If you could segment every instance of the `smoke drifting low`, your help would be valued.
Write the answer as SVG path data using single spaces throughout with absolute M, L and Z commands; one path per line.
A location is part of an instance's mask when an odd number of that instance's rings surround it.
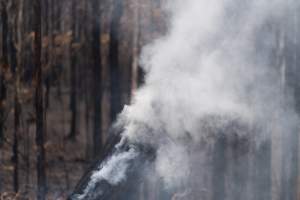
M 297 152 L 298 138 L 297 134 L 299 120 L 295 110 L 293 98 L 286 80 L 286 69 L 291 60 L 279 59 L 285 52 L 286 41 L 296 41 L 291 37 L 289 24 L 293 24 L 296 19 L 292 11 L 299 4 L 295 1 L 277 0 L 186 0 L 166 1 L 166 10 L 169 14 L 169 32 L 144 48 L 140 62 L 146 73 L 145 84 L 136 92 L 132 104 L 124 108 L 116 123 L 125 129 L 122 135 L 122 141 L 117 147 L 128 141 L 132 144 L 141 144 L 155 149 L 154 172 L 145 171 L 163 180 L 165 190 L 178 190 L 189 199 L 211 199 L 215 200 L 228 199 L 238 200 L 243 199 L 271 199 L 267 188 L 277 191 L 270 174 L 279 173 L 283 177 L 281 182 L 291 188 L 295 176 L 292 165 L 296 154 L 283 157 L 286 152 Z M 105 180 L 109 183 L 114 184 L 124 180 L 128 162 L 137 157 L 141 152 L 129 148 L 128 152 L 108 158 L 93 175 L 84 195 L 88 194 L 97 181 Z M 293 199 L 283 193 L 280 199 Z M 116 169 L 122 169 L 113 178 Z M 115 161 L 122 162 L 117 165 Z
M 276 34 L 284 22 L 291 19 L 286 17 L 287 11 L 297 3 L 280 0 L 261 0 L 257 1 L 237 0 L 187 0 L 185 1 L 171 1 L 166 3 L 167 11 L 171 14 L 169 32 L 144 48 L 141 61 L 144 69 L 147 73 L 145 84 L 136 94 L 132 105 L 126 107 L 120 116 L 120 121 L 125 124 L 125 131 L 122 135 L 134 142 L 151 144 L 157 148 L 156 171 L 163 179 L 168 187 L 176 187 L 189 180 L 191 171 L 193 155 L 190 148 L 191 144 L 214 143 L 213 139 L 219 134 L 230 134 L 234 132 L 241 137 L 246 137 L 258 146 L 268 138 L 272 138 L 276 125 L 276 131 L 283 135 L 293 134 L 297 127 L 298 119 L 293 107 L 293 103 L 281 78 L 282 74 L 281 68 L 276 59 L 278 48 L 278 39 Z M 219 130 L 228 130 L 228 126 L 236 130 L 227 133 Z M 246 128 L 234 128 L 235 122 Z

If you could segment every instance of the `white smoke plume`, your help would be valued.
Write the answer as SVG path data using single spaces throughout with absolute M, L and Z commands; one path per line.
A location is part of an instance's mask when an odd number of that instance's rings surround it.
M 92 192 L 95 188 L 97 183 L 101 182 L 102 181 L 106 181 L 110 184 L 112 185 L 116 185 L 125 180 L 126 178 L 126 171 L 128 170 L 129 166 L 128 161 L 132 160 L 133 159 L 138 155 L 133 148 L 128 151 L 119 153 L 116 153 L 110 157 L 101 164 L 98 169 L 94 171 L 90 178 L 90 180 L 88 184 L 84 190 L 82 194 L 76 196 L 76 199 L 86 199 L 90 193 L 91 194 L 93 193 Z M 104 193 L 104 191 L 97 191 L 97 193 Z
M 163 178 L 168 187 L 175 187 L 185 182 L 191 168 L 189 160 L 193 156 L 187 145 L 189 140 L 199 144 L 203 140 L 209 141 L 213 134 L 217 134 L 211 129 L 222 129 L 233 121 L 239 121 L 249 127 L 259 127 L 262 132 L 240 131 L 239 134 L 246 134 L 258 143 L 271 135 L 274 124 L 283 131 L 290 132 L 295 127 L 298 120 L 294 111 L 292 100 L 283 91 L 278 68 L 272 56 L 275 48 L 277 50 L 275 31 L 270 22 L 281 24 L 289 7 L 294 4 L 292 1 L 278 0 L 190 0 L 174 0 L 166 2 L 166 11 L 170 13 L 169 30 L 166 35 L 156 40 L 144 48 L 141 60 L 142 67 L 146 72 L 145 84 L 136 92 L 132 105 L 125 107 L 118 120 L 126 124 L 123 136 L 134 142 L 149 143 L 157 148 L 156 169 L 159 176 Z M 265 29 L 270 29 L 270 31 L 261 31 Z

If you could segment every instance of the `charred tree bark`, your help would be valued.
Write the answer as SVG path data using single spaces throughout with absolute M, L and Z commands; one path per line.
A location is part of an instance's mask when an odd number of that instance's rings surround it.
M 299 73 L 300 55 L 299 50 L 300 48 L 298 40 L 299 28 L 299 21 L 297 11 L 296 9 L 289 12 L 293 14 L 293 20 L 291 20 L 291 24 L 284 26 L 285 36 L 284 40 L 285 46 L 284 52 L 285 70 L 285 74 L 283 74 L 285 81 L 285 88 L 290 89 L 295 100 L 295 108 L 299 117 L 300 111 L 300 83 L 299 85 L 300 77 Z M 299 171 L 299 127 L 294 127 L 294 129 L 288 132 L 284 133 L 285 134 L 282 138 L 282 143 L 283 155 L 282 160 L 281 195 L 281 199 L 293 200 L 297 199 Z M 288 27 L 292 27 L 292 29 L 288 29 Z
M 101 152 L 102 148 L 102 133 L 101 128 L 102 130 L 101 121 L 101 101 L 102 91 L 101 84 L 102 86 L 101 79 L 101 72 L 102 68 L 101 63 L 101 45 L 100 41 L 101 29 L 101 24 L 99 20 L 100 16 L 99 15 L 99 9 L 100 5 L 99 0 L 93 0 L 92 3 L 92 14 L 93 12 L 92 19 L 93 17 L 92 26 L 92 41 L 91 39 L 92 45 L 93 71 L 93 81 L 94 109 L 93 132 L 93 155 L 95 156 Z
M 5 127 L 4 129 L 5 113 L 5 108 L 6 93 L 7 91 L 5 79 L 5 74 L 8 68 L 8 49 L 7 45 L 8 37 L 8 20 L 7 15 L 6 4 L 4 0 L 0 1 L 1 5 L 1 9 L 2 33 L 2 53 L 0 63 L 0 147 L 3 142 L 4 138 L 4 133 Z
M 25 157 L 24 155 L 25 175 L 25 192 L 24 190 L 25 195 L 28 194 L 28 193 L 30 189 L 30 181 L 31 173 L 30 166 L 31 168 L 30 157 L 30 145 L 31 145 L 29 129 L 29 125 L 27 124 L 25 128 L 25 134 L 23 134 L 27 137 L 25 137 L 24 151 Z
M 266 141 L 261 144 L 260 145 L 256 150 L 255 155 L 255 168 L 254 187 L 254 195 L 255 200 L 270 200 L 271 198 L 271 141 L 272 140 L 268 139 Z
M 50 56 L 50 38 L 51 32 L 50 34 L 49 17 L 49 13 L 50 1 L 48 0 L 44 0 L 43 3 L 41 10 L 42 8 L 42 21 L 46 23 L 43 23 L 42 26 L 42 33 L 43 43 L 42 60 L 42 64 L 43 66 L 47 66 L 48 70 L 45 74 L 44 83 L 45 81 L 45 96 L 44 101 L 45 106 L 44 107 L 45 111 L 47 111 L 49 106 L 50 100 L 49 96 L 50 90 L 50 82 L 52 74 L 50 68 L 51 68 L 50 61 L 51 63 Z
M 121 0 L 114 0 L 113 3 L 113 10 L 112 17 L 110 25 L 110 30 L 109 59 L 110 70 L 111 92 L 110 100 L 111 106 L 111 122 L 114 122 L 118 113 L 121 111 L 121 88 L 120 73 L 119 52 L 119 35 L 120 31 L 119 31 L 121 16 L 122 18 L 123 6 L 123 1 Z
M 224 199 L 226 198 L 225 187 L 225 175 L 227 163 L 226 162 L 226 155 L 225 155 L 227 144 L 227 139 L 225 135 L 220 135 L 216 140 L 214 147 L 213 159 L 212 163 L 213 167 L 212 178 L 212 186 L 211 186 L 213 191 L 212 194 L 212 200 L 217 200 Z
M 15 47 L 15 43 L 19 43 L 21 49 L 21 27 L 19 23 L 22 16 L 22 3 L 20 3 L 18 9 L 18 13 L 16 13 L 18 21 L 17 28 L 15 28 L 13 32 L 13 30 L 11 30 L 10 42 L 11 63 L 14 74 L 14 122 L 13 143 L 13 147 L 12 151 L 13 151 L 12 159 L 14 168 L 13 179 L 13 184 L 14 192 L 18 194 L 19 188 L 19 136 L 20 118 L 21 106 L 19 100 L 20 77 L 20 62 L 21 58 L 20 53 L 20 49 L 17 56 L 17 51 Z M 12 37 L 13 39 L 14 34 L 17 34 L 16 39 L 17 37 L 17 41 L 13 41 Z
M 293 14 L 293 20 L 294 25 L 292 30 L 293 34 L 291 48 L 292 56 L 291 61 L 291 65 L 290 84 L 293 89 L 293 95 L 294 93 L 296 111 L 299 117 L 300 113 L 300 77 L 299 72 L 300 72 L 299 68 L 300 60 L 300 53 L 299 32 L 300 34 L 299 25 L 300 27 L 299 20 L 299 10 L 300 6 L 299 2 L 292 12 Z M 297 127 L 291 132 L 290 139 L 291 164 L 290 175 L 289 173 L 290 181 L 290 199 L 295 200 L 299 198 L 297 192 L 298 194 L 299 182 L 298 184 L 299 176 L 299 127 Z
M 6 91 L 5 74 L 4 76 L 5 70 L 4 71 L 3 66 L 1 66 L 0 83 L 0 147 L 2 146 L 4 138 L 4 134 L 5 128 L 4 124 L 5 118 L 5 108 Z
M 78 99 L 77 90 L 77 56 L 76 52 L 75 45 L 77 41 L 76 20 L 77 22 L 76 11 L 76 4 L 75 0 L 72 0 L 72 28 L 71 26 L 72 32 L 72 40 L 70 44 L 71 66 L 70 65 L 71 69 L 70 68 L 71 75 L 70 80 L 71 80 L 70 84 L 71 90 L 70 100 L 71 118 L 71 122 L 69 138 L 71 139 L 75 139 L 76 135 L 77 127 L 77 103 Z
M 131 77 L 131 91 L 132 95 L 137 90 L 139 83 L 139 78 L 140 80 L 139 73 L 139 63 L 140 39 L 140 13 L 139 4 L 140 4 L 139 0 L 136 0 L 135 4 L 134 5 L 134 19 L 133 40 L 132 60 Z
M 255 200 L 270 200 L 272 197 L 271 192 L 272 184 L 272 173 L 271 175 L 272 168 L 271 161 L 272 139 L 271 134 L 268 134 L 260 144 L 254 148 L 254 154 L 253 158 L 254 166 L 253 184 L 252 192 Z M 273 30 L 269 24 L 266 23 L 261 26 L 256 38 L 254 42 L 254 46 L 257 53 L 257 55 L 254 59 L 254 63 L 260 63 L 261 59 L 266 61 L 268 65 L 271 65 L 272 59 L 272 51 L 271 47 L 264 42 L 265 36 L 270 34 Z M 262 131 L 266 132 L 266 130 L 255 130 L 258 131 Z
M 44 200 L 46 195 L 46 166 L 45 149 L 44 145 L 45 141 L 44 130 L 44 111 L 43 98 L 42 73 L 41 52 L 42 48 L 41 41 L 41 0 L 36 0 L 33 2 L 35 19 L 34 28 L 35 35 L 34 40 L 34 58 L 35 72 L 34 76 L 35 84 L 35 105 L 34 105 L 36 113 L 36 138 L 37 151 L 36 149 L 37 157 L 37 161 L 36 165 L 37 171 L 37 184 L 38 188 L 37 193 L 37 200 Z
M 13 154 L 12 159 L 14 167 L 13 180 L 13 186 L 15 193 L 18 193 L 19 189 L 19 157 L 18 153 L 19 141 L 19 135 L 20 117 L 20 107 L 18 95 L 18 83 L 16 83 L 14 102 L 14 128 L 13 147 Z
M 247 188 L 249 181 L 249 156 L 250 148 L 249 150 L 250 142 L 245 138 L 239 138 L 239 136 L 238 135 L 234 135 L 233 140 L 231 144 L 231 148 L 233 156 L 232 164 L 233 172 L 232 172 L 230 181 L 232 181 L 232 192 L 231 196 L 232 200 L 239 200 L 243 199 L 246 200 L 248 199 Z

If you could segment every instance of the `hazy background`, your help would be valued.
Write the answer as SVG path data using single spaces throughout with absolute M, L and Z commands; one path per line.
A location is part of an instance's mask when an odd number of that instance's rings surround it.
M 3 197 L 11 199 L 18 198 L 34 199 L 38 190 L 48 199 L 64 198 L 72 189 L 89 164 L 101 151 L 108 135 L 108 129 L 119 113 L 123 111 L 119 119 L 126 125 L 124 135 L 134 142 L 149 143 L 157 148 L 157 159 L 155 163 L 156 176 L 147 184 L 141 184 L 139 199 L 164 199 L 160 188 L 176 188 L 170 198 L 176 199 L 206 199 L 219 200 L 262 199 L 299 200 L 299 155 L 298 118 L 300 98 L 299 41 L 299 5 L 298 1 L 268 0 L 253 1 L 243 0 L 212 0 L 208 2 L 200 0 L 174 1 L 146 0 L 44 0 L 1 0 L 0 35 L 0 71 L 0 192 Z M 36 112 L 36 102 L 40 103 L 41 112 Z M 41 54 L 41 65 L 37 63 L 39 49 Z M 46 159 L 38 159 L 41 152 Z M 240 189 L 239 185 L 245 186 L 246 190 Z M 123 109 L 124 104 L 133 104 Z M 40 66 L 42 74 L 37 73 Z M 42 34 L 37 34 L 40 29 Z

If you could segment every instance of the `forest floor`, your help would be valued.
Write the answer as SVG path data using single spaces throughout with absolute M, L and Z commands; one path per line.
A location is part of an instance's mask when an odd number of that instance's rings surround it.
M 67 95 L 63 96 L 61 101 L 51 95 L 50 103 L 47 111 L 46 122 L 46 142 L 45 146 L 46 150 L 46 164 L 47 184 L 48 190 L 47 195 L 47 199 L 64 199 L 73 189 L 88 165 L 89 154 L 86 140 L 89 140 L 85 121 L 82 116 L 84 112 L 82 107 L 78 109 L 79 115 L 77 126 L 78 134 L 75 141 L 67 138 L 68 133 L 70 129 L 69 125 L 71 116 L 69 109 L 69 105 Z M 35 126 L 34 119 L 32 123 L 24 123 L 24 120 L 28 121 L 32 120 L 32 106 L 22 106 L 27 109 L 22 110 L 21 120 L 23 121 L 20 128 L 19 155 L 19 191 L 17 195 L 13 191 L 13 182 L 14 166 L 12 160 L 13 124 L 13 113 L 9 114 L 6 125 L 6 142 L 0 150 L 0 199 L 36 199 L 36 194 L 37 186 L 36 182 L 37 178 L 36 165 Z

